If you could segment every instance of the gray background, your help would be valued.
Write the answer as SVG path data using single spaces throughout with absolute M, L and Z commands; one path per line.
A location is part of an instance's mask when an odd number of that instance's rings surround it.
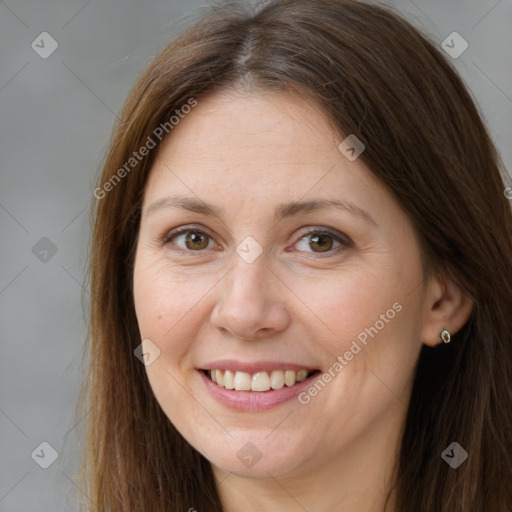
M 83 421 L 76 423 L 73 414 L 81 378 L 81 350 L 86 335 L 87 291 L 82 287 L 89 240 L 89 204 L 114 121 L 132 84 L 162 46 L 175 34 L 193 22 L 203 1 L 83 0 L 61 1 L 0 0 L 0 116 L 1 179 L 0 190 L 0 315 L 1 337 L 0 374 L 0 512 L 76 510 L 75 495 L 81 492 L 74 480 Z M 440 45 L 455 30 L 469 43 L 469 49 L 453 61 L 477 101 L 509 172 L 512 168 L 512 68 L 512 0 L 403 0 L 382 2 L 393 6 Z M 48 469 L 42 469 L 30 455 L 45 440 L 60 454 Z M 30 44 L 46 31 L 59 43 L 56 51 L 44 60 Z M 44 446 L 35 451 L 34 459 L 49 462 L 51 452 Z

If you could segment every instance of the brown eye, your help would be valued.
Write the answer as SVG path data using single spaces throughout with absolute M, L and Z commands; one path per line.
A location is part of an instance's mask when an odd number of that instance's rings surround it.
M 343 234 L 324 229 L 309 229 L 296 245 L 299 249 L 301 251 L 311 254 L 316 254 L 329 253 L 325 255 L 334 255 L 352 246 L 353 245 L 350 239 Z
M 188 232 L 185 238 L 185 243 L 188 248 L 195 250 L 206 248 L 208 245 L 208 236 L 199 232 L 195 232 L 191 231 L 193 232 Z
M 310 244 L 309 244 L 311 248 L 315 248 L 315 247 L 319 248 L 319 252 L 324 252 L 328 251 L 332 248 L 333 244 L 333 239 L 330 235 L 320 234 L 312 235 L 310 239 Z
M 199 230 L 188 228 L 173 232 L 166 236 L 163 242 L 167 244 L 172 241 L 180 249 L 187 251 L 200 251 L 207 248 L 210 242 L 213 242 L 209 235 Z

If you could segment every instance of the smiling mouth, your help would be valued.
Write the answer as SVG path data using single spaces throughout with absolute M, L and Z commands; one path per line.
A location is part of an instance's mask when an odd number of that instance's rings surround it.
M 213 369 L 211 370 L 201 370 L 209 379 L 220 387 L 230 390 L 239 391 L 265 392 L 280 389 L 284 387 L 292 387 L 319 373 L 319 370 L 283 370 L 263 371 L 254 373 L 250 373 L 239 371 Z

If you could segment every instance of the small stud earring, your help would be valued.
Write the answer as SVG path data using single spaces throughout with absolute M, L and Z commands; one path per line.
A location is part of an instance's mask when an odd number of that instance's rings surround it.
M 440 337 L 444 343 L 449 343 L 451 339 L 451 336 L 449 332 L 445 329 L 444 328 L 440 334 Z

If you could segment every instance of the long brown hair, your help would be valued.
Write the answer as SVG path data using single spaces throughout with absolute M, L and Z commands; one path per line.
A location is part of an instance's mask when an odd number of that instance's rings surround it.
M 285 0 L 271 2 L 254 11 L 239 4 L 215 9 L 161 51 L 131 90 L 112 136 L 94 207 L 94 224 L 90 264 L 91 308 L 89 344 L 86 349 L 90 362 L 83 388 L 83 412 L 88 412 L 88 428 L 83 460 L 83 488 L 88 497 L 87 506 L 98 512 L 182 511 L 194 508 L 203 512 L 223 511 L 209 462 L 183 439 L 164 414 L 151 391 L 144 367 L 132 352 L 141 342 L 134 309 L 132 286 L 133 261 L 145 184 L 158 147 L 128 169 L 125 164 L 161 124 L 192 99 L 200 102 L 205 95 L 241 83 L 267 90 L 284 90 L 313 99 L 340 133 L 355 134 L 367 147 L 359 158 L 387 187 L 415 225 L 429 269 L 447 273 L 473 298 L 475 305 L 470 319 L 450 344 L 421 350 L 396 470 L 397 512 L 471 512 L 512 510 L 512 218 L 510 205 L 503 193 L 505 170 L 472 97 L 446 57 L 426 37 L 391 9 L 352 0 Z M 456 471 L 443 461 L 440 454 L 455 440 L 470 456 Z

